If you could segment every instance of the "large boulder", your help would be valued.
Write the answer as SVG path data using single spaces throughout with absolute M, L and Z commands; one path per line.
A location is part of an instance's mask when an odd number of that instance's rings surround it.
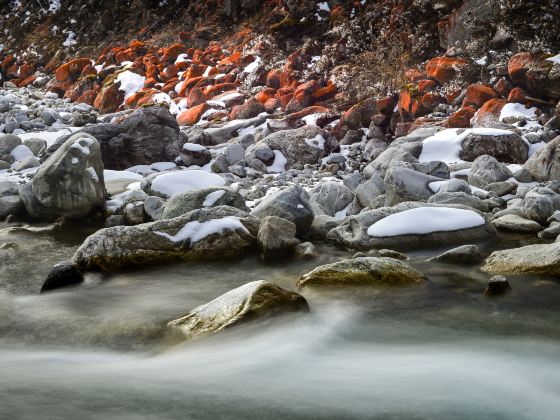
M 385 195 L 385 205 L 389 206 L 408 201 L 427 201 L 435 192 L 429 187 L 430 183 L 435 182 L 442 181 L 442 179 L 433 176 L 427 175 L 409 168 L 401 166 L 396 166 L 389 169 L 386 174 L 384 179 Z
M 165 205 L 161 218 L 164 219 L 169 219 L 183 215 L 197 209 L 221 206 L 227 206 L 237 208 L 244 211 L 249 211 L 243 198 L 240 194 L 228 187 L 211 187 L 198 190 L 188 191 L 172 196 Z
M 254 155 L 255 149 L 264 145 L 268 146 L 270 149 L 280 151 L 287 161 L 286 169 L 302 169 L 305 164 L 315 164 L 330 151 L 330 146 L 327 140 L 327 135 L 319 127 L 306 125 L 300 128 L 292 130 L 282 130 L 271 134 L 255 144 L 249 147 L 246 152 L 246 159 L 249 160 Z
M 104 170 L 99 142 L 92 136 L 85 133 L 76 133 L 69 138 L 47 161 L 43 163 L 30 182 L 20 188 L 20 195 L 27 211 L 32 217 L 43 220 L 53 220 L 59 217 L 69 218 L 73 219 L 86 217 L 94 211 L 103 209 L 105 205 L 105 190 L 103 174 Z
M 256 237 L 260 221 L 238 209 L 224 206 L 197 210 L 182 216 L 134 226 L 119 226 L 103 229 L 88 237 L 72 258 L 82 269 L 93 270 L 111 271 L 127 266 L 137 266 L 174 260 L 207 260 L 227 258 L 240 255 L 256 245 Z
M 304 297 L 296 293 L 286 290 L 275 284 L 261 280 L 248 283 L 230 291 L 208 303 L 195 308 L 186 315 L 171 322 L 167 325 L 178 330 L 184 334 L 186 338 L 191 338 L 216 333 L 231 327 L 259 319 L 264 319 L 268 317 L 301 312 L 309 312 L 309 306 Z
M 527 143 L 518 134 L 504 130 L 493 129 L 485 131 L 474 129 L 469 132 L 465 137 L 462 143 L 462 150 L 459 155 L 461 159 L 468 161 L 473 161 L 480 156 L 484 155 L 488 155 L 492 156 L 501 162 L 523 164 L 527 160 L 529 147 Z
M 347 208 L 354 199 L 354 195 L 350 189 L 341 183 L 335 182 L 325 182 L 319 184 L 312 188 L 309 192 L 310 197 L 309 201 L 313 210 L 316 215 L 324 215 L 333 216 Z
M 535 274 L 560 275 L 560 242 L 550 244 L 544 244 L 530 245 L 518 248 L 496 251 L 491 254 L 486 260 L 482 270 L 489 273 Z
M 540 96 L 555 98 L 560 98 L 560 64 L 546 59 L 546 56 L 540 55 L 534 55 L 528 52 L 520 52 L 511 57 L 508 66 L 508 71 L 511 79 L 516 85 L 521 86 L 530 92 Z
M 302 235 L 308 230 L 312 223 L 314 218 L 314 214 L 309 199 L 308 193 L 300 186 L 295 185 L 288 188 L 264 197 L 256 207 L 252 210 L 250 214 L 259 219 L 263 219 L 268 216 L 276 216 L 292 222 L 296 225 L 298 235 Z
M 303 275 L 298 283 L 298 287 L 360 286 L 397 286 L 422 283 L 427 279 L 424 275 L 404 262 L 396 259 L 384 257 L 357 257 L 359 258 L 348 259 L 318 267 L 311 271 Z
M 99 124 L 84 128 L 80 132 L 91 134 L 99 141 L 104 165 L 106 169 L 122 170 L 137 165 L 149 165 L 155 162 L 172 161 L 178 156 L 186 140 L 182 134 L 175 119 L 169 112 L 167 108 L 158 106 L 140 108 L 125 118 L 122 122 Z M 67 139 L 63 137 L 48 149 L 47 157 L 53 153 Z
M 542 182 L 560 179 L 560 135 L 551 141 L 543 148 L 531 156 L 524 166 L 524 167 L 532 176 L 535 181 Z
M 484 188 L 490 184 L 507 180 L 512 176 L 511 172 L 505 164 L 498 162 L 496 158 L 486 155 L 484 155 L 477 158 L 469 170 L 468 179 L 469 184 L 480 188 Z
M 296 226 L 291 222 L 275 216 L 268 216 L 262 221 L 258 231 L 257 240 L 261 253 L 262 259 L 273 259 L 277 257 L 283 257 L 292 253 L 294 249 L 300 242 L 296 237 Z

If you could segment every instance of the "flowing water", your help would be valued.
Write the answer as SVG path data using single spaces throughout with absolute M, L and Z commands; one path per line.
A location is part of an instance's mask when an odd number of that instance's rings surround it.
M 118 419 L 416 419 L 559 419 L 560 407 L 560 281 L 545 277 L 511 277 L 513 293 L 504 299 L 490 300 L 482 296 L 488 277 L 476 268 L 424 262 L 442 249 L 411 253 L 411 264 L 427 274 L 430 280 L 425 286 L 409 288 L 304 292 L 312 308 L 312 313 L 247 325 L 209 338 L 182 344 L 164 328 L 166 322 L 250 280 L 267 279 L 293 290 L 300 275 L 318 265 L 348 257 L 350 253 L 322 246 L 319 259 L 269 265 L 252 258 L 218 263 L 167 265 L 109 275 L 89 274 L 83 286 L 45 295 L 38 295 L 45 274 L 54 263 L 69 258 L 89 231 L 79 227 L 58 231 L 48 227 L 16 228 L 0 224 L 0 243 L 11 243 L 0 250 L 0 420 Z M 488 252 L 492 248 L 515 247 L 527 242 L 525 238 L 509 236 L 493 244 L 483 244 Z

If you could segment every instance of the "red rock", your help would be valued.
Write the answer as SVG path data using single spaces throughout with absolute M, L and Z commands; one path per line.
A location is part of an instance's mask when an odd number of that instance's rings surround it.
M 533 94 L 539 95 L 548 98 L 560 99 L 560 65 L 546 59 L 545 55 L 536 56 L 526 52 L 521 52 L 511 57 L 508 66 L 508 70 L 511 81 L 515 84 Z
M 284 108 L 286 107 L 293 97 L 294 93 L 293 89 L 289 88 L 282 88 L 277 91 L 276 96 L 276 97 L 280 102 L 281 107 Z
M 133 61 L 136 59 L 136 55 L 132 49 L 126 49 L 116 54 L 115 58 L 118 64 L 122 63 L 126 61 Z
M 204 103 L 208 100 L 208 98 L 204 93 L 202 89 L 198 87 L 193 87 L 190 91 L 187 97 L 187 106 L 190 108 L 200 105 Z
M 508 97 L 509 94 L 513 87 L 511 83 L 505 79 L 501 77 L 494 85 L 494 89 L 500 96 L 504 98 Z
M 62 82 L 68 80 L 76 80 L 80 75 L 85 66 L 92 64 L 88 58 L 78 58 L 64 64 L 57 69 L 55 73 L 55 77 L 57 81 Z
M 28 64 L 25 64 L 20 67 L 18 76 L 19 76 L 20 79 L 26 79 L 33 75 L 34 71 L 34 70 L 32 66 Z
M 264 104 L 270 99 L 275 97 L 276 93 L 276 89 L 271 88 L 267 88 L 262 91 L 256 94 L 255 98 L 260 102 Z
M 124 92 L 119 90 L 120 83 L 115 83 L 105 87 L 98 93 L 95 99 L 94 104 L 95 108 L 102 114 L 108 113 L 115 112 L 119 109 L 124 100 Z
M 471 106 L 476 108 L 480 108 L 482 106 L 488 101 L 495 98 L 498 98 L 498 94 L 494 90 L 493 88 L 487 85 L 479 84 L 472 84 L 467 87 L 465 99 L 463 101 L 462 106 L 465 107 Z
M 180 54 L 188 53 L 187 52 L 187 48 L 185 45 L 177 43 L 172 45 L 168 48 L 167 49 L 163 55 L 162 60 L 168 62 L 174 62 Z
M 97 94 L 98 93 L 94 90 L 90 90 L 86 91 L 78 98 L 76 102 L 81 103 L 86 103 L 89 105 L 93 106 L 94 101 Z
M 272 88 L 277 90 L 281 88 L 282 86 L 281 79 L 283 71 L 278 69 L 273 69 L 267 74 L 266 85 L 267 87 Z
M 507 101 L 511 103 L 518 103 L 525 104 L 529 102 L 527 98 L 527 92 L 523 89 L 519 87 L 514 87 L 511 91 L 508 97 Z
M 483 127 L 498 122 L 501 111 L 507 102 L 502 99 L 491 99 L 482 106 L 473 117 L 472 122 L 472 127 Z
M 93 89 L 96 84 L 96 77 L 82 77 L 76 81 L 64 94 L 64 98 L 70 99 L 70 101 L 74 102 L 86 91 Z
M 26 87 L 32 84 L 36 80 L 37 76 L 33 75 L 30 76 L 20 82 L 18 86 L 21 87 Z
M 326 86 L 318 89 L 314 92 L 313 91 L 312 97 L 314 102 L 319 102 L 327 100 L 332 98 L 336 95 L 337 91 L 336 86 L 330 81 L 329 81 Z
M 156 79 L 152 78 L 147 78 L 144 83 L 144 88 L 151 88 L 155 86 L 158 82 Z
M 257 100 L 253 98 L 247 100 L 244 104 L 239 105 L 235 105 L 229 115 L 229 120 L 246 119 L 255 117 L 261 113 L 265 111 L 265 107 Z
M 426 65 L 426 72 L 427 76 L 443 84 L 444 84 L 452 80 L 461 75 L 470 78 L 473 72 L 473 67 L 472 63 L 462 58 L 451 57 L 447 57 L 437 57 L 429 61 Z
M 237 85 L 233 83 L 222 83 L 211 86 L 210 86 L 206 88 L 204 93 L 210 98 L 211 98 L 219 94 L 229 90 L 233 90 L 237 88 Z
M 288 114 L 289 113 L 297 112 L 313 104 L 314 100 L 312 95 L 320 88 L 316 80 L 312 80 L 302 84 L 298 86 L 294 92 L 294 95 L 288 104 L 286 105 L 285 110 Z
M 437 82 L 433 80 L 426 79 L 424 80 L 419 80 L 417 84 L 417 88 L 418 94 L 423 94 L 434 91 L 438 86 Z
M 190 126 L 195 124 L 200 121 L 202 116 L 210 107 L 205 103 L 200 105 L 199 105 L 184 111 L 179 115 L 177 117 L 177 121 L 180 126 Z
M 369 98 L 358 103 L 353 106 L 341 116 L 339 123 L 333 128 L 333 133 L 339 141 L 343 138 L 347 131 L 352 130 L 356 130 L 362 128 L 369 127 L 372 118 L 377 112 L 377 102 L 376 98 Z
M 93 66 L 92 64 L 89 64 L 85 67 L 84 67 L 80 75 L 80 77 L 84 77 L 91 76 L 97 77 L 97 71 Z
M 272 98 L 268 99 L 264 104 L 265 111 L 270 114 L 274 113 L 281 106 L 280 101 L 276 98 Z
M 298 112 L 293 113 L 286 116 L 286 120 L 291 124 L 296 121 L 302 118 L 312 114 L 319 114 L 326 113 L 330 112 L 328 108 L 322 106 L 314 105 L 316 106 L 311 106 L 304 109 Z
M 447 120 L 446 126 L 450 128 L 467 128 L 471 126 L 470 120 L 475 116 L 476 110 L 474 107 L 466 106 L 461 108 L 450 116 Z

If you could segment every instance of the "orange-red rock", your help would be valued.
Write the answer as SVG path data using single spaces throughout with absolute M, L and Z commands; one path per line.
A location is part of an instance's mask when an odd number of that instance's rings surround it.
M 174 62 L 180 54 L 183 54 L 187 52 L 187 48 L 185 45 L 177 43 L 172 45 L 168 48 L 167 49 L 163 55 L 162 60 L 165 61 L 172 61 Z
M 188 126 L 193 125 L 200 121 L 202 116 L 210 107 L 205 103 L 188 109 L 184 111 L 179 115 L 177 117 L 177 121 L 180 126 Z
M 502 109 L 507 103 L 504 99 L 491 99 L 482 106 L 473 117 L 472 122 L 473 127 L 483 127 L 499 121 L 499 117 Z
M 471 62 L 461 58 L 451 57 L 447 57 L 437 57 L 429 61 L 426 65 L 426 72 L 427 76 L 443 84 L 444 84 L 452 80 L 461 75 L 468 77 L 472 75 L 473 67 Z
M 446 126 L 450 128 L 467 128 L 471 126 L 470 120 L 475 116 L 476 110 L 474 107 L 466 106 L 461 108 L 450 116 L 447 120 Z
M 523 89 L 519 87 L 514 87 L 511 91 L 508 96 L 508 102 L 513 103 L 520 103 L 524 104 L 530 102 L 527 98 L 527 92 Z
M 78 78 L 82 71 L 87 65 L 91 64 L 91 61 L 87 58 L 79 58 L 70 61 L 64 64 L 57 69 L 55 73 L 55 77 L 57 81 L 62 82 L 68 80 L 74 80 Z
M 95 99 L 94 104 L 95 108 L 102 114 L 109 113 L 117 111 L 120 107 L 124 100 L 124 92 L 119 89 L 120 83 L 116 83 L 105 87 L 99 92 Z
M 498 98 L 498 94 L 494 90 L 493 88 L 487 85 L 479 84 L 470 84 L 467 88 L 465 97 L 462 104 L 463 107 L 472 106 L 479 108 L 491 99 Z

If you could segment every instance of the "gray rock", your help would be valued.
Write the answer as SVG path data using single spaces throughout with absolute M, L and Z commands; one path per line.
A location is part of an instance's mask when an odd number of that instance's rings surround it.
M 61 119 L 60 115 L 56 110 L 48 108 L 46 108 L 41 112 L 41 117 L 45 123 L 45 124 L 50 126 L 54 124 L 56 121 Z
M 287 256 L 293 253 L 295 246 L 301 242 L 295 238 L 296 232 L 296 227 L 293 223 L 281 218 L 274 216 L 268 216 L 263 219 L 259 228 L 257 238 L 257 242 L 261 253 L 261 257 L 265 260 L 273 259 Z
M 41 139 L 27 139 L 23 141 L 23 144 L 29 148 L 35 156 L 39 156 L 39 155 L 47 150 L 47 143 L 45 140 Z
M 483 188 L 492 183 L 505 181 L 512 176 L 511 172 L 506 165 L 499 162 L 492 156 L 485 155 L 476 158 L 469 172 L 468 179 L 469 184 L 481 188 Z
M 488 212 L 488 204 L 484 201 L 479 198 L 464 192 L 441 192 L 441 191 L 428 199 L 427 202 L 436 204 L 445 205 L 454 205 L 452 204 L 462 205 L 476 209 L 483 212 Z
M 184 316 L 169 323 L 169 327 L 179 330 L 188 339 L 217 333 L 234 326 L 261 319 L 294 313 L 309 312 L 309 306 L 304 297 L 294 292 L 288 291 L 273 283 L 262 281 L 254 281 L 232 290 L 204 305 L 197 307 Z
M 497 182 L 488 184 L 485 189 L 490 192 L 495 193 L 499 197 L 509 194 L 514 194 L 517 188 L 518 184 L 515 182 L 507 181 L 502 182 Z
M 314 217 L 314 213 L 311 206 L 307 192 L 299 186 L 295 185 L 288 188 L 265 197 L 249 214 L 261 220 L 268 216 L 276 216 L 287 220 L 295 224 L 297 228 L 297 234 L 301 235 L 307 232 L 313 221 Z
M 144 202 L 144 212 L 152 221 L 156 221 L 161 219 L 166 202 L 159 197 L 149 196 Z
M 442 262 L 460 264 L 472 264 L 480 262 L 483 258 L 481 254 L 478 246 L 474 245 L 464 245 L 445 252 L 433 258 L 429 259 L 429 261 L 436 262 Z
M 544 223 L 556 210 L 560 210 L 560 196 L 550 189 L 545 187 L 539 187 L 533 189 L 526 194 L 521 205 L 521 211 L 524 217 L 528 219 L 533 220 L 540 223 Z
M 53 266 L 42 286 L 40 293 L 43 293 L 54 290 L 79 285 L 84 281 L 84 277 L 78 265 L 69 261 L 65 261 Z
M 18 195 L 19 188 L 19 184 L 13 181 L 5 180 L 1 180 L 0 183 L 0 197 L 2 197 L 13 196 Z
M 317 185 L 309 191 L 309 201 L 315 215 L 323 215 L 334 216 L 339 212 L 343 210 L 350 205 L 354 198 L 352 191 L 342 184 L 335 182 L 325 182 Z
M 441 186 L 438 193 L 448 193 L 463 192 L 470 195 L 473 194 L 470 185 L 465 181 L 457 178 L 453 178 Z
M 341 221 L 333 217 L 325 215 L 317 215 L 314 219 L 312 224 L 309 230 L 309 236 L 313 239 L 322 240 L 326 239 L 329 231 L 333 229 L 339 225 Z
M 295 254 L 299 257 L 305 259 L 313 259 L 318 257 L 318 253 L 316 247 L 310 242 L 299 243 L 295 248 Z
M 356 198 L 358 202 L 362 208 L 372 207 L 376 206 L 378 202 L 377 198 L 385 193 L 385 189 L 384 182 L 377 172 L 371 174 L 371 177 L 367 181 L 360 184 L 356 189 Z
M 380 249 L 377 253 L 379 257 L 384 257 L 396 259 L 401 260 L 407 260 L 410 258 L 405 254 L 394 250 L 386 249 Z
M 543 230 L 538 233 L 538 237 L 542 239 L 553 239 L 557 238 L 560 234 L 560 223 L 556 222 L 552 222 L 550 226 L 547 228 Z
M 233 165 L 228 167 L 228 172 L 241 178 L 242 178 L 246 177 L 247 173 L 246 169 L 244 166 L 240 165 Z
M 105 205 L 105 189 L 103 175 L 103 165 L 101 154 L 100 145 L 94 137 L 83 133 L 77 133 L 70 137 L 37 171 L 31 182 L 19 190 L 27 211 L 32 217 L 43 220 L 53 220 L 59 217 L 74 218 L 82 218 L 97 210 L 103 209 Z
M 544 148 L 540 150 L 531 156 L 524 165 L 524 169 L 528 171 L 536 181 L 543 182 L 560 178 L 560 136 L 547 143 Z
M 225 173 L 228 171 L 229 163 L 225 155 L 224 154 L 220 154 L 218 155 L 217 155 L 214 161 L 211 166 L 212 171 L 216 173 Z M 265 169 L 266 171 L 266 167 L 265 165 Z
M 83 270 L 94 270 L 111 271 L 128 266 L 139 266 L 176 260 L 199 261 L 237 257 L 243 254 L 256 245 L 256 237 L 260 221 L 240 210 L 225 206 L 196 210 L 182 216 L 134 226 L 119 226 L 100 230 L 86 239 L 74 255 L 73 259 Z
M 0 170 L 9 169 L 11 168 L 11 165 L 7 162 L 3 160 L 0 160 Z
M 126 225 L 126 219 L 124 215 L 110 215 L 106 220 L 103 227 L 108 228 L 118 226 L 122 226 Z
M 492 222 L 497 229 L 507 231 L 521 233 L 533 233 L 538 232 L 542 230 L 542 226 L 538 223 L 532 220 L 529 220 L 513 214 L 508 214 L 493 220 Z
M 560 242 L 550 244 L 541 244 L 524 246 L 524 247 L 495 251 L 486 259 L 482 270 L 489 273 L 514 274 L 537 274 L 560 275 Z
M 21 160 L 16 162 L 12 165 L 12 169 L 16 171 L 21 171 L 27 169 L 34 168 L 40 166 L 40 161 L 37 157 L 33 156 L 26 156 Z
M 417 159 L 412 155 L 404 150 L 396 147 L 390 147 L 382 153 L 374 160 L 365 167 L 363 174 L 366 178 L 370 178 L 376 171 L 381 177 L 385 177 L 387 170 L 395 165 L 396 162 L 400 162 L 417 163 Z
M 389 169 L 386 174 L 384 179 L 385 193 L 385 206 L 391 206 L 408 201 L 426 201 L 434 194 L 432 190 L 429 186 L 430 183 L 443 180 L 438 178 L 415 171 L 411 169 L 399 166 L 396 166 Z
M 502 296 L 512 291 L 511 287 L 507 279 L 504 276 L 498 275 L 494 276 L 490 279 L 484 294 L 487 297 L 497 297 Z
M 224 153 L 229 163 L 229 165 L 233 165 L 237 164 L 245 158 L 245 151 L 244 147 L 240 144 L 227 144 L 226 148 Z
M 205 165 L 210 162 L 212 158 L 211 154 L 209 150 L 203 146 L 186 143 L 183 147 L 180 154 L 181 159 L 186 166 L 197 165 L 201 167 Z
M 24 208 L 23 203 L 21 199 L 17 194 L 12 196 L 8 196 L 0 197 L 0 220 L 4 220 L 10 215 L 15 215 L 21 212 Z
M 523 139 L 519 135 L 512 132 L 505 134 L 494 134 L 490 135 L 473 132 L 467 135 L 463 141 L 462 146 L 462 150 L 459 155 L 460 158 L 467 161 L 473 161 L 479 157 L 485 155 L 492 156 L 501 162 L 523 164 L 527 160 L 529 147 Z
M 186 192 L 175 195 L 169 199 L 165 205 L 160 219 L 169 219 L 183 215 L 197 209 L 221 206 L 227 206 L 236 208 L 244 211 L 248 211 L 244 198 L 238 193 L 227 187 L 212 187 L 199 190 Z
M 22 143 L 21 139 L 15 135 L 8 134 L 6 135 L 0 135 L 0 155 L 4 155 L 9 154 L 18 146 Z
M 273 163 L 275 155 L 272 149 L 268 145 L 264 144 L 258 144 L 251 148 L 250 154 L 251 152 L 255 158 L 269 165 Z
M 357 257 L 359 258 L 348 259 L 318 267 L 311 271 L 303 275 L 298 284 L 299 288 L 314 287 L 353 286 L 397 286 L 417 284 L 421 284 L 427 279 L 424 275 L 404 262 L 393 258 L 373 257 Z
M 145 222 L 145 218 L 144 207 L 144 201 L 136 201 L 134 202 L 130 202 L 126 204 L 123 208 L 123 214 L 128 225 L 137 225 Z

